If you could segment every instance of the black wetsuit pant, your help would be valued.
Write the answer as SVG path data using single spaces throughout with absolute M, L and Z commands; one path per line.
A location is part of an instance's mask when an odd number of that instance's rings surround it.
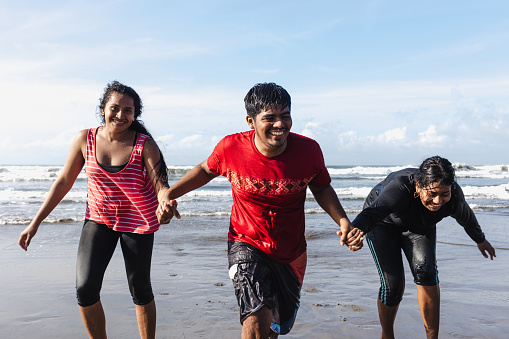
M 154 234 L 140 234 L 116 231 L 104 225 L 86 219 L 83 227 L 78 249 L 76 279 L 76 285 L 78 304 L 83 307 L 90 306 L 99 301 L 104 274 L 119 240 L 123 254 L 129 287 L 135 305 L 145 305 L 151 302 L 154 298 L 151 285 L 150 274 L 151 262 Z
M 403 263 L 401 250 L 403 250 L 408 261 L 416 284 L 426 286 L 434 286 L 439 284 L 437 267 L 436 262 L 436 226 L 431 228 L 420 234 L 409 231 L 404 231 L 398 230 L 396 226 L 383 226 L 383 224 L 378 224 L 372 231 L 368 232 L 366 239 L 377 267 L 380 278 L 380 283 L 379 298 L 382 303 L 388 306 L 395 306 L 399 304 L 403 296 L 405 285 L 405 280 Z

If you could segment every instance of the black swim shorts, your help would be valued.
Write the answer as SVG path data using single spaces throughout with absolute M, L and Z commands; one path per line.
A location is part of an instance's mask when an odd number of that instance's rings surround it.
M 272 310 L 273 317 L 271 326 L 272 330 L 278 334 L 285 334 L 289 333 L 294 323 L 300 303 L 300 292 L 305 269 L 306 255 L 305 251 L 296 261 L 298 265 L 286 264 L 280 264 L 270 259 L 261 251 L 246 243 L 230 241 L 228 245 L 229 274 L 234 286 L 237 299 L 240 309 L 240 322 L 243 323 L 245 319 L 265 305 Z M 296 268 L 301 270 L 296 272 Z

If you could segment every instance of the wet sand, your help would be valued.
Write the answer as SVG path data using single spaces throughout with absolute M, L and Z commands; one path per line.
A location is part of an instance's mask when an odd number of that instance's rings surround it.
M 227 218 L 186 218 L 163 227 L 156 235 L 152 267 L 152 281 L 158 311 L 157 338 L 239 338 L 241 328 L 238 318 L 238 307 L 227 271 L 226 246 Z M 25 226 L 9 225 L 1 226 L 0 249 L 0 338 L 86 338 L 75 297 L 75 261 L 81 223 L 66 224 L 44 224 L 26 253 L 17 246 L 18 235 Z M 378 289 L 378 277 L 368 247 L 354 253 L 339 245 L 339 240 L 334 235 L 335 228 L 324 214 L 307 216 L 308 230 L 308 267 L 304 281 L 300 310 L 294 328 L 287 338 L 378 338 L 380 331 L 376 308 L 376 297 Z M 437 246 L 439 273 L 441 284 L 441 338 L 507 338 L 509 331 L 509 298 L 507 244 L 492 241 L 497 249 L 497 257 L 493 262 L 483 258 L 475 246 L 465 234 L 465 245 L 454 245 L 441 238 Z M 134 309 L 128 290 L 121 252 L 118 247 L 103 281 L 102 302 L 106 312 L 108 333 L 110 338 L 139 338 Z M 425 338 L 413 282 L 407 270 L 406 291 L 396 319 L 396 337 L 401 338 Z M 508 224 L 506 217 L 486 213 L 478 215 L 481 224 L 493 223 Z M 464 232 L 450 217 L 438 227 L 455 227 L 458 232 Z

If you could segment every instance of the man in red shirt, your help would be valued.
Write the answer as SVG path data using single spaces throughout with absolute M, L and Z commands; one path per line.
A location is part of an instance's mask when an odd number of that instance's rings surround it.
M 240 320 L 242 324 L 242 338 L 266 338 L 288 333 L 293 325 L 299 305 L 300 292 L 307 262 L 306 250 L 304 204 L 308 187 L 319 204 L 340 227 L 341 244 L 347 244 L 352 251 L 362 247 L 362 233 L 351 225 L 330 183 L 331 179 L 325 165 L 321 149 L 316 141 L 289 131 L 292 125 L 290 96 L 284 88 L 273 83 L 256 84 L 247 94 L 244 100 L 247 112 L 246 120 L 252 130 L 227 136 L 218 143 L 209 158 L 194 168 L 168 190 L 167 194 L 158 207 L 158 216 L 161 223 L 165 223 L 167 214 L 173 216 L 168 202 L 204 185 L 220 174 L 231 182 L 233 201 L 228 238 L 229 273 L 234 285 L 240 309 Z

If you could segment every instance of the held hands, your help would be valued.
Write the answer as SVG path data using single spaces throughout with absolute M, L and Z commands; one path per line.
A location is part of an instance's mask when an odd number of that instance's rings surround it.
M 493 260 L 493 257 L 496 257 L 495 252 L 495 250 L 487 240 L 477 244 L 478 249 L 481 251 L 482 255 L 486 258 L 488 258 L 488 253 L 489 255 L 491 260 Z
M 174 216 L 178 219 L 182 218 L 181 217 L 177 209 L 177 205 L 178 205 L 176 200 L 170 200 L 162 199 L 160 202 L 158 207 L 156 211 L 156 215 L 160 224 L 168 224 L 170 221 Z
M 341 223 L 341 230 L 337 231 L 337 235 L 341 237 L 340 244 L 343 245 L 347 245 L 350 250 L 355 251 L 360 250 L 363 246 L 363 233 L 359 228 L 354 228 L 350 222 L 347 220 Z

